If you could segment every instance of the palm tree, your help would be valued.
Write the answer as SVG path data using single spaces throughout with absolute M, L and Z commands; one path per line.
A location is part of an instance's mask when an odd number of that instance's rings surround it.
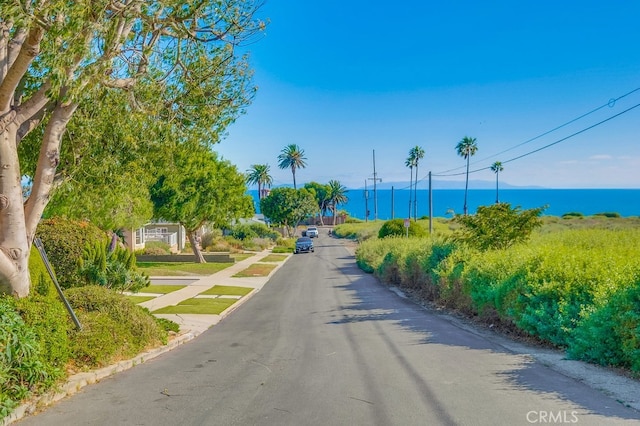
M 466 159 L 466 181 L 465 185 L 464 208 L 464 215 L 467 215 L 468 211 L 467 200 L 468 185 L 469 169 L 470 157 L 476 154 L 478 148 L 476 142 L 476 138 L 466 136 L 457 144 L 456 149 L 458 155 Z
M 251 166 L 251 169 L 247 170 L 246 181 L 248 185 L 257 184 L 258 186 L 258 192 L 259 200 L 263 199 L 265 194 L 263 189 L 272 185 L 273 181 L 272 177 L 269 173 L 271 167 L 267 164 L 255 164 Z
M 418 172 L 418 165 L 420 160 L 424 158 L 425 152 L 423 148 L 419 146 L 416 146 L 410 150 L 410 158 L 413 158 L 416 171 L 415 175 L 414 196 L 414 221 L 417 220 L 417 194 Z
M 496 173 L 496 204 L 499 203 L 499 198 L 498 177 L 500 171 L 501 173 L 504 169 L 501 162 L 500 161 L 496 161 L 490 168 L 492 171 Z
M 411 218 L 412 196 L 413 174 L 413 168 L 415 165 L 415 160 L 412 156 L 412 153 L 410 149 L 409 156 L 405 162 L 405 166 L 409 167 L 411 172 L 410 180 L 409 195 L 410 195 L 409 200 L 409 211 L 408 217 Z
M 344 204 L 348 201 L 348 197 L 345 194 L 349 191 L 339 181 L 335 180 L 330 180 L 328 183 L 328 199 L 332 209 L 333 213 L 333 225 L 336 225 L 337 212 L 337 208 L 340 204 Z
M 306 167 L 304 152 L 298 145 L 294 144 L 290 144 L 283 149 L 278 157 L 279 162 L 278 166 L 282 169 L 290 168 L 292 172 L 293 178 L 294 189 L 297 189 L 295 175 L 296 169 Z

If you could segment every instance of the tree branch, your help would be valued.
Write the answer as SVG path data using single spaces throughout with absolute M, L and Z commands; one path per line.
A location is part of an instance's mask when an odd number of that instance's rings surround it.
M 38 26 L 34 26 L 29 31 L 15 60 L 8 70 L 6 76 L 0 83 L 0 111 L 8 111 L 16 89 L 20 83 L 21 79 L 26 73 L 29 67 L 40 51 L 40 43 L 44 34 L 44 30 Z

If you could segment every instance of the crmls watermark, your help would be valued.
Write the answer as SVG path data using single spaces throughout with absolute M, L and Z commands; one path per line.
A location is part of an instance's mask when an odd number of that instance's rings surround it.
M 578 423 L 577 411 L 572 411 L 562 410 L 556 411 L 535 410 L 527 412 L 526 417 L 527 422 L 533 424 L 573 424 Z

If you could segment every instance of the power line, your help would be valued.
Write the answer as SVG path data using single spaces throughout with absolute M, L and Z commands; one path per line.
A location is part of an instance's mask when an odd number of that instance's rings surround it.
M 613 108 L 618 101 L 636 92 L 640 91 L 640 86 L 622 95 L 615 98 L 611 98 L 608 102 L 596 108 L 577 117 L 525 141 L 491 156 L 476 161 L 471 164 L 476 164 L 498 156 L 505 153 L 534 141 L 580 120 L 606 107 Z M 503 163 L 510 162 L 523 157 L 539 151 L 576 135 L 577 134 L 582 133 L 582 130 L 576 133 L 540 149 L 528 153 L 507 161 L 503 161 Z M 455 168 L 432 174 L 432 176 L 458 176 L 466 173 L 461 173 L 450 174 L 448 173 L 464 167 L 463 165 Z M 583 130 L 588 130 L 610 120 L 607 119 Z M 631 108 L 610 118 L 614 118 L 636 107 Z M 489 167 L 476 170 L 477 171 L 488 169 Z M 419 180 L 425 180 L 426 176 Z
M 536 149 L 502 162 L 503 164 L 515 161 L 522 158 L 533 154 L 558 144 L 596 127 L 622 115 L 640 106 L 640 103 L 639 103 L 616 114 L 589 126 L 551 143 Z M 462 173 L 450 174 L 432 174 L 432 176 L 457 176 L 467 174 L 460 172 Z M 468 172 L 473 173 L 489 169 L 491 166 L 481 168 Z

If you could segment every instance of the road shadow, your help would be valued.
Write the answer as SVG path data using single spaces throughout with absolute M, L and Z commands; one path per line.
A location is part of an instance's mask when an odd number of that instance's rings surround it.
M 335 276 L 325 277 L 327 284 L 332 286 L 336 292 L 343 293 L 348 302 L 325 314 L 332 318 L 325 323 L 334 326 L 371 322 L 389 349 L 405 367 L 409 376 L 414 377 L 420 389 L 427 393 L 431 392 L 428 382 L 422 383 L 416 372 L 412 370 L 411 363 L 405 360 L 402 347 L 385 332 L 389 324 L 410 332 L 411 345 L 442 345 L 456 348 L 462 351 L 473 351 L 476 357 L 489 358 L 496 363 L 505 362 L 494 371 L 482 371 L 505 384 L 511 389 L 532 391 L 548 398 L 559 399 L 580 407 L 584 411 L 613 419 L 640 419 L 640 413 L 601 391 L 586 391 L 590 387 L 576 379 L 559 373 L 551 374 L 550 367 L 536 360 L 533 355 L 538 352 L 555 352 L 550 350 L 526 346 L 518 342 L 510 342 L 506 337 L 478 327 L 469 322 L 444 312 L 417 304 L 392 288 L 380 282 L 375 276 L 365 273 L 356 266 L 354 256 L 342 256 L 334 258 Z M 513 351 L 511 343 L 525 350 Z M 611 398 L 609 403 L 605 404 L 606 398 Z M 338 275 L 344 278 L 335 279 Z

